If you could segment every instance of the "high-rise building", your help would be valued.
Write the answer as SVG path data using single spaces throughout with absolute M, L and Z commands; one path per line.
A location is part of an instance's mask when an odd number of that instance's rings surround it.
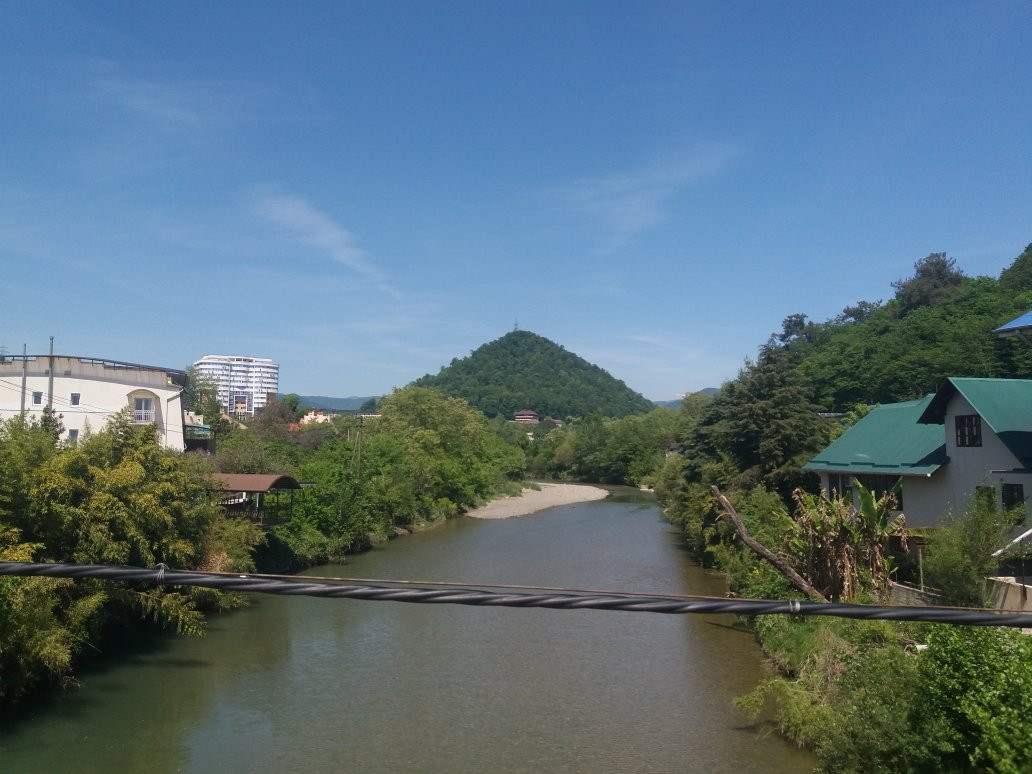
M 199 373 L 208 377 L 216 384 L 218 400 L 228 414 L 237 417 L 252 416 L 271 400 L 275 400 L 278 390 L 279 367 L 272 359 L 240 356 L 218 355 L 206 355 L 192 364 Z

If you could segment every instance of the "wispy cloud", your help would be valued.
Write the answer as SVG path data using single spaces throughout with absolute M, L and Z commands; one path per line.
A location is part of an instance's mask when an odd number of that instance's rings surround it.
M 94 95 L 118 107 L 124 113 L 151 124 L 156 124 L 166 129 L 180 131 L 224 127 L 267 114 L 267 103 L 273 95 L 264 87 L 247 81 L 210 79 L 144 78 L 129 75 L 110 63 L 103 63 L 93 69 L 98 70 L 92 82 Z
M 376 288 L 396 299 L 401 299 L 401 294 L 389 281 L 388 277 L 371 262 L 365 250 L 358 246 L 353 234 L 333 221 L 329 216 L 300 197 L 285 195 L 269 195 L 259 198 L 255 204 L 255 211 L 265 219 L 289 232 L 300 241 L 324 253 L 332 259 L 373 283 Z
M 597 222 L 603 230 L 603 246 L 607 249 L 618 249 L 662 220 L 669 200 L 680 191 L 719 171 L 737 154 L 731 145 L 711 144 L 658 158 L 635 169 L 599 177 L 585 178 L 559 188 L 558 195 L 572 211 Z

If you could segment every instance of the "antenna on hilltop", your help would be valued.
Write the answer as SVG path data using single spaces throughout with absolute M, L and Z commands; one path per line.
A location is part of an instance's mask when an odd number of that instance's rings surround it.
M 513 331 L 515 332 L 519 330 L 518 322 L 518 318 L 515 318 L 514 323 Z

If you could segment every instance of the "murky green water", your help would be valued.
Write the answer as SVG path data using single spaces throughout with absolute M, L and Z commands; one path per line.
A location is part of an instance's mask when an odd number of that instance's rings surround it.
M 0 731 L 0 770 L 22 772 L 83 771 L 527 772 L 538 771 L 806 771 L 815 761 L 747 720 L 730 705 L 731 699 L 752 687 L 763 673 L 752 635 L 734 628 L 732 617 L 466 607 L 255 596 L 253 607 L 214 619 L 204 640 L 170 637 L 119 665 L 83 674 L 80 689 L 24 709 Z M 631 496 L 559 508 L 530 517 L 500 521 L 461 519 L 355 558 L 348 565 L 317 568 L 308 574 L 546 585 L 720 595 L 723 582 L 692 565 L 651 500 Z

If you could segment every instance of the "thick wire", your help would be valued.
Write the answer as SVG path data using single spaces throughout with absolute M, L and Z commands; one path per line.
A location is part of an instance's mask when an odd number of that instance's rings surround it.
M 701 598 L 679 600 L 659 597 L 560 593 L 537 594 L 496 592 L 472 589 L 427 589 L 393 588 L 365 585 L 345 585 L 265 578 L 260 576 L 240 575 L 173 570 L 161 565 L 153 569 L 111 565 L 86 565 L 57 563 L 0 562 L 0 576 L 40 576 L 71 579 L 94 578 L 152 585 L 195 586 L 230 591 L 398 602 L 532 608 L 599 610 L 672 614 L 721 613 L 752 616 L 776 614 L 831 616 L 844 618 L 931 622 L 960 625 L 1032 628 L 1032 615 L 959 608 L 861 605 L 790 600 L 723 599 Z

